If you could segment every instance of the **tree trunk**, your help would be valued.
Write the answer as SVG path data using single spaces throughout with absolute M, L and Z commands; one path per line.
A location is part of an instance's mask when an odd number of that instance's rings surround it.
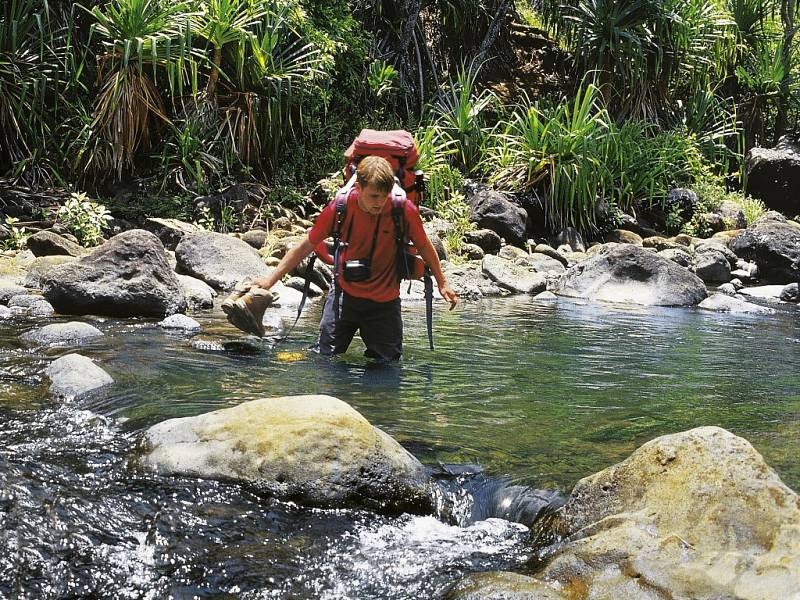
M 512 0 L 503 0 L 487 32 L 482 41 L 477 54 L 476 57 L 478 61 L 482 61 L 490 49 L 500 32 L 501 27 L 505 19 L 508 8 Z
M 212 66 L 207 87 L 207 95 L 212 98 L 215 94 L 218 80 L 222 57 L 222 48 L 220 45 L 219 47 L 215 47 L 212 62 Z

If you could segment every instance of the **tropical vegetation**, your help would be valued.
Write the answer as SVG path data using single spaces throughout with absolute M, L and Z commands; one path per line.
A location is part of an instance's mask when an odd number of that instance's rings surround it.
M 123 217 L 170 216 L 211 222 L 194 210 L 194 200 L 240 183 L 263 218 L 309 210 L 307 193 L 322 176 L 339 168 L 342 151 L 361 127 L 411 129 L 417 136 L 428 181 L 427 205 L 457 225 L 452 242 L 469 227 L 462 186 L 466 178 L 478 179 L 498 189 L 535 198 L 541 204 L 551 231 L 570 225 L 589 233 L 614 226 L 620 215 L 663 206 L 672 186 L 698 187 L 708 199 L 722 197 L 744 204 L 752 216 L 760 207 L 741 193 L 744 152 L 757 145 L 769 146 L 800 128 L 800 4 L 793 0 L 454 0 L 331 0 L 5 0 L 0 11 L 0 208 L 8 218 L 48 209 L 56 220 L 80 193 L 82 212 L 97 213 L 87 201 Z M 514 81 L 520 35 L 547 37 L 553 52 L 563 56 L 561 84 L 547 90 L 520 86 L 504 95 L 497 83 Z M 98 240 L 106 220 L 104 211 L 92 226 L 78 225 L 89 244 Z M 14 225 L 14 245 L 25 235 Z M 239 221 L 230 217 L 225 228 L 234 228 Z

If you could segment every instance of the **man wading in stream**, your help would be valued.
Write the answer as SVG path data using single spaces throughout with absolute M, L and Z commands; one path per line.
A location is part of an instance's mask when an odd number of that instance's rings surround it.
M 367 348 L 365 356 L 383 362 L 400 359 L 402 352 L 403 327 L 401 315 L 397 225 L 401 219 L 407 236 L 433 274 L 442 297 L 454 308 L 458 300 L 456 293 L 450 288 L 441 268 L 437 253 L 424 230 L 418 208 L 403 196 L 401 204 L 392 198 L 395 176 L 390 163 L 380 156 L 368 156 L 359 161 L 354 183 L 350 189 L 344 188 L 337 211 L 337 199 L 329 203 L 301 242 L 287 253 L 271 274 L 252 280 L 251 293 L 258 294 L 271 288 L 302 261 L 329 236 L 339 237 L 339 250 L 334 252 L 336 261 L 334 283 L 325 302 L 317 348 L 320 353 L 330 355 L 344 353 L 358 330 Z

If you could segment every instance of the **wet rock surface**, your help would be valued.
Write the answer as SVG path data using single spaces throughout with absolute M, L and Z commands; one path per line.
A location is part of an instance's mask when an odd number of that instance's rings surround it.
M 391 511 L 399 509 L 426 510 L 430 502 L 425 470 L 419 462 L 388 435 L 373 426 L 349 405 L 333 397 L 316 395 L 273 398 L 253 401 L 198 416 L 168 420 L 150 428 L 144 435 L 146 450 L 141 463 L 162 473 L 247 482 L 263 492 L 285 499 L 295 499 L 312 505 L 329 506 L 353 505 Z
M 43 278 L 42 287 L 44 295 L 60 314 L 93 314 L 115 316 L 139 316 L 162 317 L 186 310 L 186 300 L 182 286 L 168 263 L 163 245 L 153 234 L 142 230 L 132 230 L 115 236 L 86 256 L 64 265 L 52 268 Z
M 113 378 L 89 358 L 78 354 L 69 354 L 55 360 L 48 366 L 46 373 L 52 382 L 49 388 L 50 394 L 58 398 L 70 400 L 79 399 L 92 392 L 106 386 L 114 383 Z
M 641 247 L 628 244 L 606 244 L 587 259 L 570 268 L 561 278 L 554 290 L 559 295 L 611 302 L 629 302 L 647 305 L 678 306 L 696 305 L 708 295 L 705 286 L 698 277 L 671 261 Z

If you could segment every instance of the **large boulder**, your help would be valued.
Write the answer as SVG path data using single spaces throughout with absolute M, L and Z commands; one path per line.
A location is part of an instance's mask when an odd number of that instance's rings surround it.
M 643 445 L 624 461 L 577 483 L 559 518 L 566 541 L 537 577 L 582 591 L 582 598 L 646 598 L 651 600 L 796 599 L 800 584 L 800 499 L 764 461 L 760 454 L 745 440 L 717 427 L 702 427 L 682 433 L 662 436 Z
M 231 290 L 240 280 L 267 275 L 271 270 L 263 261 L 257 251 L 244 241 L 225 234 L 204 231 L 185 235 L 175 249 L 178 265 L 178 271 L 198 278 L 218 290 Z
M 527 214 L 524 209 L 507 198 L 504 194 L 489 189 L 486 185 L 474 182 L 469 182 L 464 185 L 466 202 L 471 208 L 471 219 L 480 228 L 490 229 L 506 240 L 510 244 L 521 246 L 527 241 Z
M 163 246 L 154 234 L 141 230 L 131 230 L 116 235 L 88 255 L 67 264 L 53 268 L 42 278 L 42 287 L 44 295 L 60 314 L 94 314 L 126 317 L 132 316 L 161 317 L 178 312 L 185 312 L 186 301 L 183 289 L 174 272 L 170 269 Z
M 769 212 L 746 229 L 730 243 L 731 249 L 737 256 L 757 263 L 760 279 L 765 282 L 784 283 L 800 280 L 800 226 L 787 222 L 779 213 Z
M 26 244 L 33 254 L 38 257 L 57 255 L 65 255 L 74 257 L 78 257 L 88 252 L 78 244 L 51 231 L 38 231 L 28 238 Z
M 701 279 L 672 261 L 640 247 L 627 244 L 608 244 L 585 260 L 570 268 L 561 278 L 554 291 L 559 295 L 611 302 L 631 302 L 640 304 L 670 306 L 696 305 L 707 296 L 707 290 Z
M 245 482 L 266 493 L 312 505 L 340 507 L 350 505 L 386 510 L 427 510 L 431 507 L 425 468 L 392 438 L 372 425 L 349 405 L 331 396 L 309 395 L 261 399 L 197 416 L 167 420 L 152 427 L 144 435 L 146 452 L 141 460 L 144 465 L 163 473 Z
M 75 256 L 67 255 L 48 255 L 38 257 L 29 265 L 27 274 L 24 283 L 27 288 L 40 288 L 44 280 L 51 270 L 61 265 L 70 263 L 76 260 Z
M 793 216 L 800 213 L 800 146 L 783 137 L 774 149 L 754 148 L 749 151 L 746 157 L 747 181 L 747 192 L 754 197 L 761 199 L 768 208 Z

